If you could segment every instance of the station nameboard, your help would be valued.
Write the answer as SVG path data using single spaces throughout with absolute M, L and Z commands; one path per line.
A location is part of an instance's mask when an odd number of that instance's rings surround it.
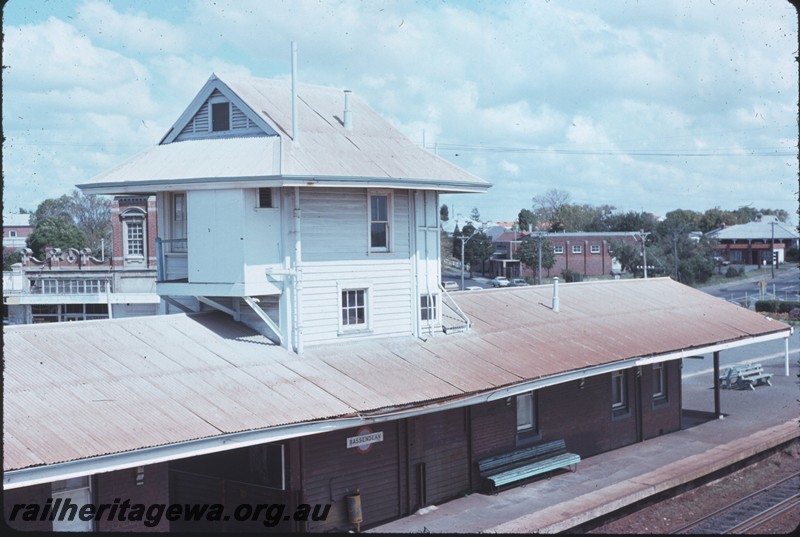
M 347 438 L 346 448 L 355 448 L 360 453 L 366 453 L 370 450 L 373 443 L 382 442 L 383 440 L 383 431 L 374 432 L 368 427 L 362 427 L 357 432 L 357 436 Z

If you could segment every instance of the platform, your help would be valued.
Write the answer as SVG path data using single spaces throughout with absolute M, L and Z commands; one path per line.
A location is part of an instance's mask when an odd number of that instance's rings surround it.
M 751 360 L 763 363 L 765 371 L 773 373 L 773 386 L 759 387 L 755 390 L 721 390 L 723 419 L 713 417 L 713 373 L 707 367 L 712 363 L 708 358 L 684 365 L 682 401 L 685 412 L 683 430 L 584 459 L 579 463 L 577 472 L 558 474 L 491 495 L 473 494 L 437 506 L 425 508 L 423 512 L 372 528 L 368 532 L 409 533 L 553 533 L 568 530 L 598 517 L 719 470 L 761 452 L 800 438 L 800 379 L 798 375 L 798 335 L 796 331 L 790 339 L 790 375 L 786 377 L 784 360 L 780 353 L 784 342 L 752 346 L 737 353 L 723 354 L 723 365 Z M 787 474 L 800 470 L 800 460 L 795 468 L 786 468 Z

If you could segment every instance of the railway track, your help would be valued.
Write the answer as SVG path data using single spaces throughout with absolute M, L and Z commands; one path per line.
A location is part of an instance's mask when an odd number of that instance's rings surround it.
M 672 532 L 676 534 L 721 534 L 725 533 L 734 534 L 750 532 L 759 526 L 788 511 L 800 505 L 800 471 L 792 475 L 750 494 L 718 510 Z

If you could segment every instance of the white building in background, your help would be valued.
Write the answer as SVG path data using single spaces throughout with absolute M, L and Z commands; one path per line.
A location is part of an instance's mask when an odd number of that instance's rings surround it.
M 32 252 L 25 248 L 25 241 L 16 249 L 22 253 L 21 262 L 13 265 L 12 270 L 3 272 L 3 320 L 9 324 L 29 324 L 155 315 L 159 312 L 160 297 L 155 293 L 156 266 L 155 261 L 156 213 L 154 197 L 140 196 L 115 197 L 112 203 L 112 257 L 95 256 L 89 249 L 63 251 L 58 248 L 48 248 L 41 259 L 34 257 Z

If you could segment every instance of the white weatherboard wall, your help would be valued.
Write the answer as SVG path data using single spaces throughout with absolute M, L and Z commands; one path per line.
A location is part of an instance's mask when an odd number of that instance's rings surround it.
M 245 232 L 244 217 L 244 190 L 203 190 L 187 192 L 188 236 L 189 251 L 188 258 L 190 283 L 241 283 L 244 279 L 244 251 L 243 244 Z
M 256 189 L 230 189 L 226 190 L 205 190 L 188 192 L 189 282 L 194 283 L 240 283 L 256 284 L 266 282 L 265 268 L 280 264 L 282 251 L 280 209 L 257 209 Z
M 310 345 L 334 341 L 349 337 L 365 337 L 412 334 L 414 330 L 411 298 L 413 294 L 411 252 L 410 248 L 409 191 L 393 191 L 393 208 L 391 221 L 392 251 L 385 253 L 369 253 L 368 194 L 367 189 L 301 189 L 302 222 L 301 226 L 302 244 L 303 289 L 302 294 L 303 342 Z M 339 336 L 340 306 L 341 289 L 357 289 L 368 288 L 370 331 Z

